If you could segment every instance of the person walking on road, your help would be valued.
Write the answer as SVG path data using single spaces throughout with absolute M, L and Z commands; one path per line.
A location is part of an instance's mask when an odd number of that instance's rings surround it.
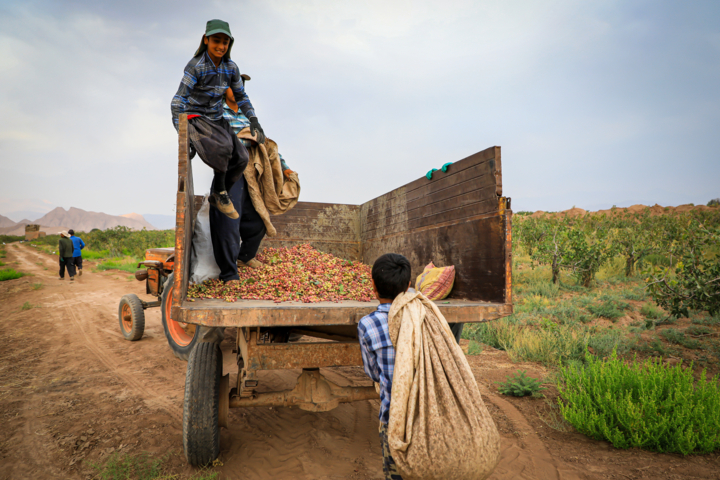
M 83 267 L 82 262 L 82 253 L 81 251 L 86 245 L 82 239 L 74 235 L 74 230 L 70 229 L 68 231 L 71 240 L 73 244 L 73 257 L 72 261 L 74 266 L 77 270 L 78 276 L 82 276 L 82 271 Z
M 59 254 L 59 280 L 64 280 L 66 267 L 70 278 L 70 281 L 74 281 L 75 272 L 75 268 L 73 260 L 73 243 L 67 230 L 60 233 L 59 248 L 58 252 Z

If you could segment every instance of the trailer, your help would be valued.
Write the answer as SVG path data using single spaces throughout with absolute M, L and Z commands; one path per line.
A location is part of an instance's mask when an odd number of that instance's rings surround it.
M 356 331 L 359 319 L 375 310 L 378 303 L 354 301 L 307 303 L 243 300 L 228 302 L 217 299 L 187 299 L 194 220 L 203 197 L 195 197 L 189 150 L 186 115 L 180 115 L 175 249 L 149 254 L 158 255 L 143 262 L 147 276 L 141 272 L 137 276 L 148 283 L 148 293 L 155 293 L 161 300 L 151 303 L 138 301 L 119 310 L 120 328 L 131 332 L 143 309 L 160 305 L 167 339 L 177 356 L 188 359 L 184 399 L 183 440 L 186 458 L 192 465 L 206 465 L 219 455 L 219 427 L 228 428 L 228 409 L 264 406 L 295 407 L 311 411 L 329 411 L 341 403 L 379 398 L 373 387 L 342 387 L 325 378 L 320 368 L 363 365 Z M 401 253 L 411 261 L 413 280 L 431 260 L 438 266 L 455 265 L 455 285 L 449 297 L 436 303 L 449 323 L 476 323 L 497 319 L 512 314 L 511 267 L 511 200 L 502 193 L 501 149 L 497 145 L 450 164 L 446 172 L 436 171 L 431 180 L 425 176 L 360 205 L 301 202 L 284 215 L 271 218 L 278 231 L 277 237 L 265 238 L 261 246 L 286 247 L 304 243 L 347 260 L 360 261 L 370 265 L 383 253 Z M 229 372 L 223 372 L 222 353 L 213 333 L 219 328 L 236 329 L 237 381 L 230 385 Z M 261 393 L 262 370 L 293 369 L 302 371 L 293 390 Z M 293 333 L 314 341 L 292 342 Z

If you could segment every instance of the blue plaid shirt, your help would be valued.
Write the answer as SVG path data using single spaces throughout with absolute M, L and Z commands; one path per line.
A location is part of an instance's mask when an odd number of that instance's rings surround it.
M 390 339 L 388 325 L 388 313 L 392 304 L 386 303 L 378 306 L 376 311 L 362 318 L 358 324 L 358 335 L 365 371 L 372 380 L 380 384 L 380 398 L 381 402 L 379 416 L 380 423 L 389 424 L 389 413 L 395 356 L 395 350 Z
M 237 65 L 231 60 L 222 59 L 220 64 L 217 68 L 206 52 L 190 60 L 186 67 L 178 90 L 171 103 L 171 108 L 173 123 L 178 130 L 179 114 L 184 113 L 201 115 L 213 121 L 223 119 L 223 102 L 224 94 L 228 87 L 232 89 L 239 108 L 247 118 L 256 116 L 251 103 L 245 91 L 242 79 Z
M 242 113 L 240 111 L 236 112 L 223 101 L 223 116 L 233 130 L 236 135 L 245 128 L 250 126 L 250 123 L 246 116 Z M 278 153 L 283 171 L 289 169 L 281 154 Z M 245 147 L 250 147 L 254 143 L 241 137 L 240 140 Z

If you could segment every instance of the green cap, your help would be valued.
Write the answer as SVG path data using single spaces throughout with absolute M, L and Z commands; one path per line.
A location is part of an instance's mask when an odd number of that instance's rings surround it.
M 214 19 L 207 22 L 205 33 L 201 39 L 200 45 L 195 53 L 194 58 L 206 51 L 207 47 L 204 42 L 204 38 L 216 34 L 221 33 L 226 35 L 231 39 L 226 53 L 223 58 L 230 59 L 230 53 L 234 42 L 234 38 L 231 33 L 229 25 L 227 22 L 218 19 Z
M 226 22 L 218 19 L 214 19 L 207 22 L 206 27 L 205 36 L 210 36 L 214 34 L 221 33 L 226 34 L 232 41 L 233 37 L 231 34 L 229 24 Z

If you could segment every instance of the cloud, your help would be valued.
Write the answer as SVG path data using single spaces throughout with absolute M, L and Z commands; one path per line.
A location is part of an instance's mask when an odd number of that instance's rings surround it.
M 695 203 L 717 195 L 720 104 L 719 6 L 712 3 L 687 5 L 665 2 L 484 1 L 420 2 L 245 1 L 179 2 L 101 2 L 80 0 L 72 2 L 10 2 L 0 12 L 0 191 L 5 198 L 46 198 L 54 204 L 118 214 L 134 211 L 171 213 L 174 205 L 177 146 L 168 108 L 185 66 L 197 46 L 207 18 L 228 19 L 236 40 L 232 56 L 243 71 L 253 76 L 247 87 L 264 128 L 302 180 L 304 201 L 360 203 L 422 176 L 426 171 L 496 144 L 503 147 L 505 192 L 514 198 L 515 208 L 540 209 L 659 196 L 658 203 L 672 204 L 692 195 Z M 196 189 L 206 191 L 212 173 L 196 160 Z M 680 184 L 693 186 L 690 193 L 678 193 Z

